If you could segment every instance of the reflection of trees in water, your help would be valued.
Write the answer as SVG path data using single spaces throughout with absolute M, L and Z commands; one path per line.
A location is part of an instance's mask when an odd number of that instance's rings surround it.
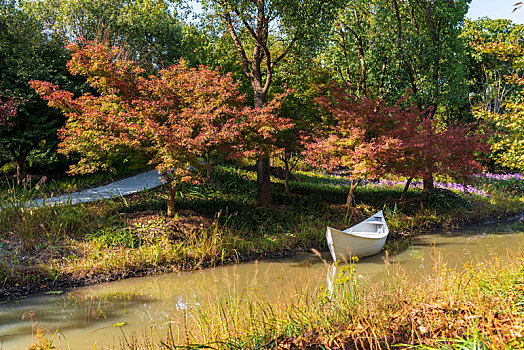
M 403 238 L 393 239 L 388 239 L 385 245 L 384 250 L 385 251 L 387 251 L 389 256 L 393 256 L 397 255 L 401 253 L 410 247 L 413 243 L 415 238 L 413 237 L 401 237 Z
M 157 291 L 156 297 L 135 293 L 124 293 L 114 292 L 95 295 L 90 295 L 72 296 L 71 301 L 76 308 L 84 310 L 86 325 L 94 321 L 99 320 L 137 321 L 140 323 L 148 324 L 157 321 L 161 321 L 180 317 L 191 313 L 191 310 L 200 305 L 200 296 L 192 291 L 188 290 L 183 293 L 173 293 L 173 290 L 166 289 L 163 293 Z
M 139 305 L 154 302 L 154 299 L 137 293 L 119 292 L 112 292 L 96 294 L 85 293 L 81 291 L 74 291 L 65 295 L 61 301 L 62 310 L 73 310 L 73 313 L 79 313 L 82 309 L 84 315 L 83 320 L 84 324 L 88 324 L 92 321 L 110 319 L 119 315 L 123 310 L 126 314 L 128 309 L 134 309 Z

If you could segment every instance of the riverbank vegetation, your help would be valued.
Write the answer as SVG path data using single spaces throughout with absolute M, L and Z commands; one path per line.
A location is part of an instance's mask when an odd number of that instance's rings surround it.
M 522 307 L 524 280 L 522 250 L 509 252 L 507 256 L 482 256 L 451 268 L 434 252 L 431 273 L 423 276 L 408 273 L 401 267 L 386 261 L 386 277 L 374 285 L 355 273 L 355 263 L 343 266 L 335 277 L 333 290 L 324 289 L 317 295 L 302 295 L 270 303 L 254 298 L 247 299 L 240 296 L 227 300 L 227 307 L 220 302 L 204 303 L 192 313 L 191 321 L 184 324 L 174 322 L 171 331 L 161 336 L 153 331 L 151 336 L 137 338 L 128 333 L 122 343 L 124 349 L 173 349 L 177 347 L 225 349 L 320 349 L 371 349 L 390 348 L 413 349 L 459 349 L 522 348 L 524 344 L 523 311 Z M 523 227 L 521 222 L 514 229 L 519 230 Z M 197 329 L 207 329 L 198 333 Z
M 429 193 L 422 190 L 422 183 L 413 182 L 407 198 L 401 201 L 404 183 L 387 180 L 362 184 L 354 193 L 355 206 L 349 208 L 344 204 L 352 181 L 343 177 L 298 171 L 290 185 L 290 194 L 285 196 L 283 179 L 273 178 L 276 185 L 275 206 L 268 208 L 258 207 L 255 202 L 256 178 L 254 171 L 230 167 L 216 167 L 209 182 L 180 188 L 175 205 L 178 214 L 171 218 L 166 215 L 166 196 L 163 187 L 130 196 L 93 203 L 56 207 L 26 208 L 15 190 L 4 192 L 1 197 L 0 228 L 4 234 L 1 241 L 3 262 L 0 268 L 0 279 L 3 298 L 77 285 L 153 273 L 198 268 L 256 259 L 289 256 L 299 251 L 326 250 L 324 237 L 326 225 L 342 228 L 355 223 L 379 210 L 384 210 L 391 233 L 387 248 L 392 253 L 409 243 L 406 237 L 441 227 L 451 227 L 512 217 L 522 212 L 524 197 L 522 191 L 503 191 L 516 179 L 495 179 L 491 177 L 476 177 L 470 185 L 442 182 L 437 182 L 438 189 Z

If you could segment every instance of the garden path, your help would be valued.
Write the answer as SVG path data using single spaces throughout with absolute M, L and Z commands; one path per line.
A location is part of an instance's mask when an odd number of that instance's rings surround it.
M 74 204 L 90 202 L 122 196 L 128 195 L 145 190 L 154 188 L 159 186 L 163 183 L 160 178 L 159 174 L 157 170 L 153 170 L 148 172 L 143 173 L 102 186 L 68 194 L 55 197 L 34 199 L 28 206 L 33 207 L 52 206 L 68 204 Z

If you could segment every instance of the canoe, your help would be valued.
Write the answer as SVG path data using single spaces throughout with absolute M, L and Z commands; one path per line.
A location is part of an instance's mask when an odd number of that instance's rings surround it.
M 338 230 L 327 226 L 326 236 L 329 249 L 334 261 L 340 260 L 348 261 L 355 256 L 361 258 L 377 254 L 381 251 L 385 244 L 389 231 L 382 211 L 379 212 L 358 224 L 351 227 L 343 231 Z

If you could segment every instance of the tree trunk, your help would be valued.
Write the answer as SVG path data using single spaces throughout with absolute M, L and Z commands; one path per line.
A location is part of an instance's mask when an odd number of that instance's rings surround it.
M 434 189 L 434 185 L 433 174 L 428 172 L 423 177 L 423 190 L 426 191 L 430 191 Z
M 278 57 L 272 60 L 270 48 L 268 45 L 269 31 L 269 24 L 272 19 L 271 11 L 266 14 L 266 6 L 264 1 L 258 1 L 256 7 L 258 8 L 257 13 L 256 27 L 251 28 L 245 23 L 249 33 L 254 42 L 252 59 L 248 58 L 244 46 L 235 26 L 234 21 L 231 16 L 235 12 L 239 17 L 242 10 L 241 6 L 232 5 L 232 6 L 220 5 L 225 10 L 224 17 L 227 29 L 240 56 L 244 73 L 251 83 L 254 95 L 254 104 L 255 108 L 260 108 L 264 106 L 266 101 L 266 95 L 272 83 L 273 69 L 276 64 L 286 56 L 298 37 L 292 38 L 291 42 Z M 272 204 L 271 192 L 269 154 L 261 157 L 257 160 L 257 175 L 258 191 L 257 204 L 261 206 L 268 206 Z M 265 60 L 265 71 L 264 73 L 261 65 Z
M 383 96 L 384 94 L 384 87 L 386 75 L 386 65 L 388 61 L 388 55 L 384 56 L 384 60 L 381 68 L 381 72 L 380 76 L 381 76 L 379 84 L 378 91 L 379 96 Z
M 176 185 L 172 183 L 169 183 L 169 189 L 167 205 L 167 216 L 170 217 L 174 217 L 175 215 L 175 201 L 177 189 Z
M 204 155 L 204 159 L 206 170 L 206 176 L 207 180 L 210 180 L 211 178 L 211 166 L 210 159 L 209 155 L 205 156 Z
M 11 153 L 16 163 L 16 180 L 18 185 L 21 184 L 26 177 L 25 168 L 25 164 L 29 151 L 23 151 L 21 150 L 18 154 L 13 150 L 11 150 Z
M 17 184 L 20 184 L 25 179 L 26 175 L 24 167 L 25 160 L 21 160 L 17 159 L 16 162 L 16 176 Z
M 286 157 L 284 157 L 283 162 L 284 160 L 285 170 L 285 193 L 286 195 L 290 195 L 289 183 L 290 175 L 289 159 Z
M 270 175 L 270 160 L 268 156 L 264 156 L 259 158 L 257 162 L 257 180 L 258 186 L 257 205 L 266 207 L 272 204 L 271 184 Z M 265 105 L 266 93 L 263 89 L 256 86 L 258 84 L 254 83 L 254 102 L 255 108 L 261 108 Z
M 367 72 L 365 58 L 365 50 L 362 36 L 360 33 L 360 18 L 358 13 L 355 8 L 354 11 L 357 27 L 358 35 L 356 32 L 355 34 L 357 41 L 358 51 L 358 55 L 360 62 L 361 67 L 360 76 L 359 88 L 362 95 L 367 96 Z
M 346 204 L 349 209 L 352 205 L 352 202 L 354 191 L 358 186 L 361 182 L 360 178 L 359 180 L 351 180 L 351 183 L 349 192 L 347 198 Z
M 407 193 L 410 185 L 413 179 L 413 177 L 410 177 L 406 182 L 405 186 L 403 190 L 403 192 L 401 196 L 400 201 L 403 201 L 407 199 Z
M 272 203 L 271 189 L 270 172 L 270 161 L 268 157 L 262 157 L 257 162 L 257 179 L 258 187 L 257 204 L 260 206 L 270 206 Z

